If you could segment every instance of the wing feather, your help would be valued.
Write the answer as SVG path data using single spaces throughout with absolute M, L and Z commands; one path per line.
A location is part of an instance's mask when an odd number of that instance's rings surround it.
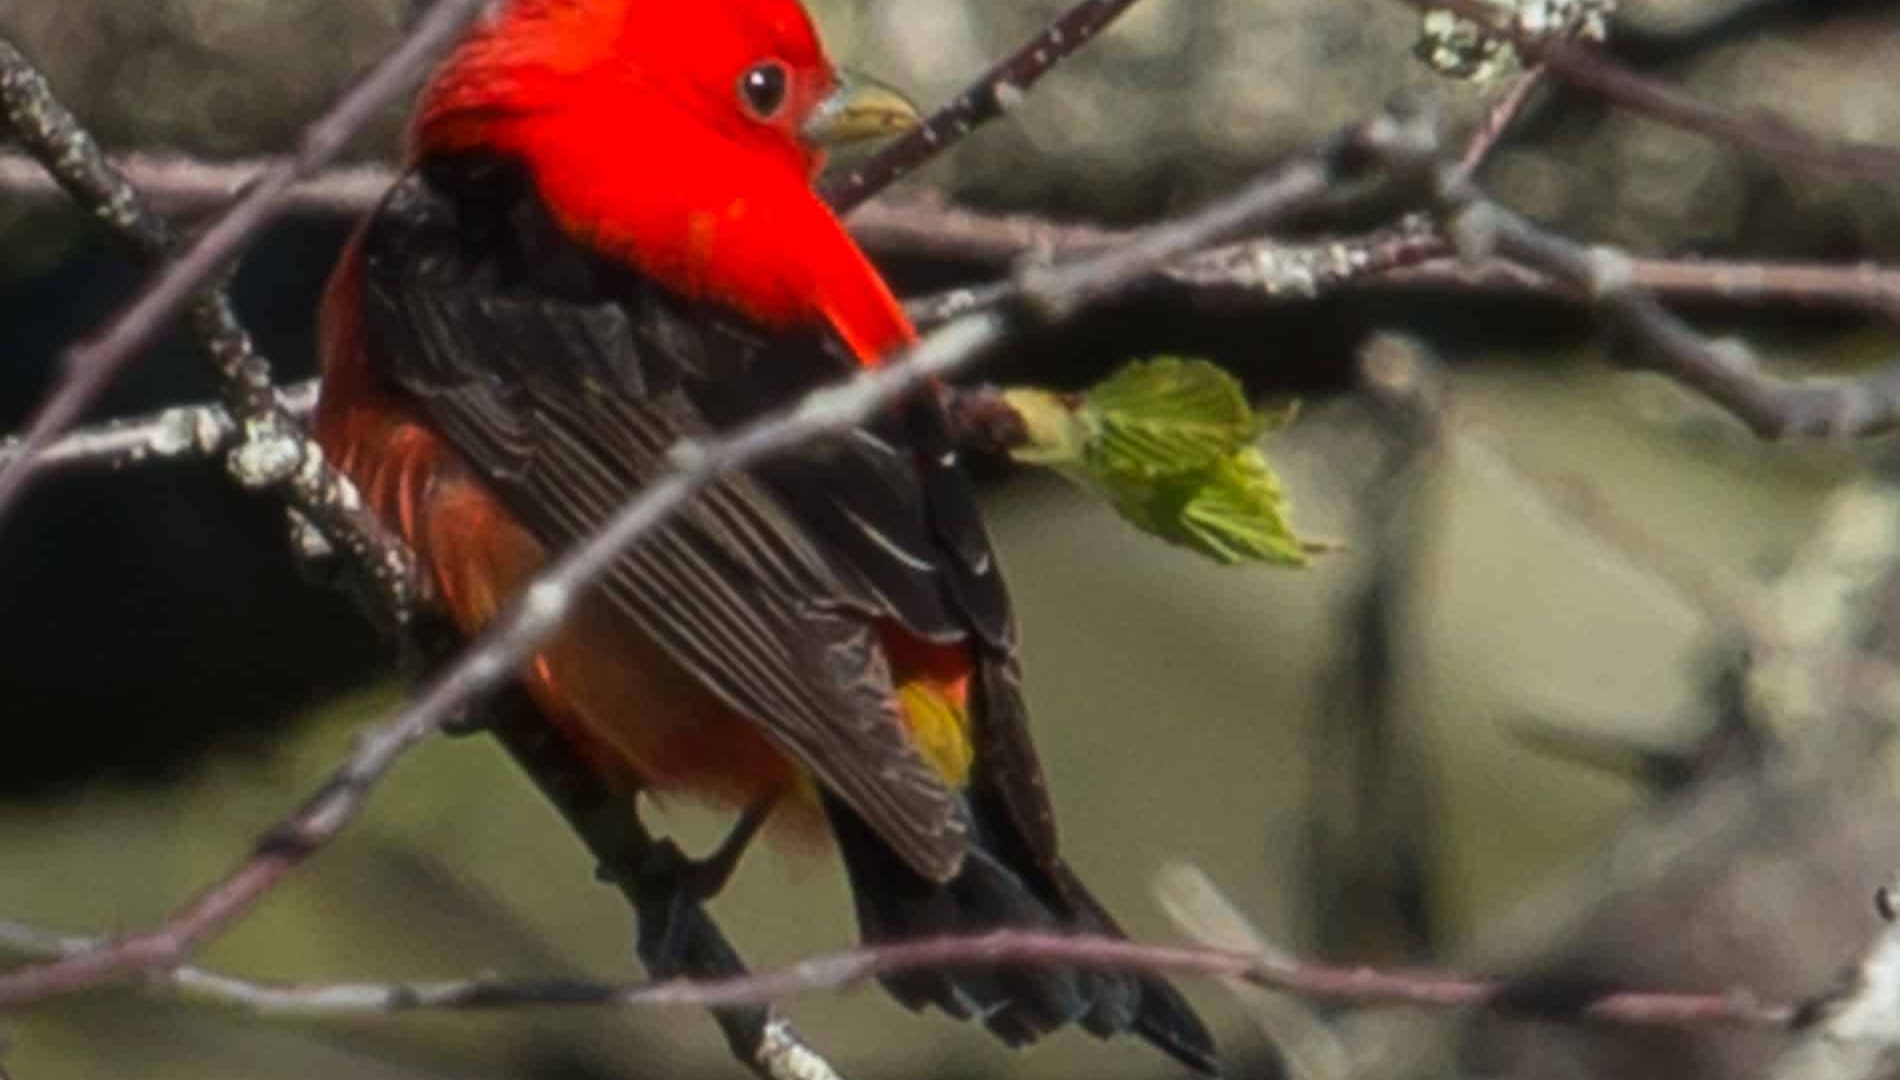
M 907 734 L 873 620 L 887 615 L 940 639 L 956 634 L 919 504 L 902 511 L 903 492 L 890 487 L 862 508 L 830 504 L 828 524 L 815 531 L 800 509 L 828 505 L 797 474 L 828 454 L 876 470 L 847 437 L 813 452 L 812 460 L 778 473 L 724 477 L 620 558 L 601 587 L 615 607 L 732 707 L 755 720 L 874 827 L 915 870 L 936 881 L 954 876 L 966 849 L 969 826 L 963 802 L 924 761 Z M 711 431 L 706 411 L 692 393 L 694 374 L 716 360 L 705 341 L 679 347 L 684 324 L 642 325 L 642 297 L 604 300 L 545 295 L 465 247 L 454 204 L 414 176 L 397 189 L 365 238 L 365 343 L 514 513 L 551 548 L 566 547 L 598 529 L 627 498 L 666 468 L 665 453 L 677 440 Z M 899 573 L 858 551 L 826 552 L 825 542 L 847 533 L 854 514 L 867 539 Z M 886 522 L 915 518 L 909 533 Z

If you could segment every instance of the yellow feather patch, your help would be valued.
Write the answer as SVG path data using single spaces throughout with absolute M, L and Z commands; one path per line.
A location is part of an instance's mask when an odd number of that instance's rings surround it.
M 948 688 L 928 680 L 906 682 L 898 688 L 898 697 L 916 746 L 924 759 L 953 789 L 962 787 L 967 781 L 974 757 L 967 707 L 950 695 Z

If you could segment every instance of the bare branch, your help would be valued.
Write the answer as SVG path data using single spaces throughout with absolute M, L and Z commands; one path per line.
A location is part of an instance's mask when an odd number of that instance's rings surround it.
M 1373 280 L 1447 255 L 1452 248 L 1424 215 L 1408 215 L 1395 225 L 1360 236 L 1309 242 L 1291 242 L 1265 238 L 1215 248 L 1168 266 L 1158 275 L 1166 281 L 1214 294 L 1251 294 L 1268 299 L 1315 298 L 1354 284 Z
M 242 432 L 225 406 L 209 403 L 173 407 L 71 431 L 40 452 L 41 467 L 49 472 L 114 470 L 151 464 L 203 460 L 222 455 L 240 442 Z M 1028 435 L 1022 417 L 994 386 L 945 387 L 944 399 L 955 439 L 962 449 L 987 454 L 1003 454 L 1023 444 Z M 320 384 L 314 379 L 283 387 L 279 394 L 284 413 L 300 422 L 314 411 Z M 0 465 L 19 453 L 17 441 L 0 440 Z
M 191 1000 L 271 1016 L 325 1017 L 391 1015 L 416 1011 L 479 1010 L 536 1006 L 608 1005 L 622 988 L 564 980 L 511 982 L 484 976 L 458 982 L 289 984 L 247 979 L 189 965 L 150 973 L 143 984 L 149 989 Z M 767 1012 L 749 1051 L 739 1057 L 764 1080 L 839 1080 L 834 1066 L 808 1046 L 788 1022 Z M 17 922 L 0 921 L 0 947 L 21 954 L 48 958 L 78 955 L 101 946 L 104 939 L 56 933 Z
M 110 163 L 160 211 L 169 214 L 193 214 L 222 209 L 270 169 L 269 160 L 205 161 L 177 155 L 133 153 L 111 156 Z M 396 179 L 396 170 L 386 165 L 359 165 L 325 170 L 293 184 L 285 191 L 279 207 L 282 212 L 353 217 L 370 211 Z M 54 203 L 66 195 L 36 158 L 15 151 L 0 153 L 0 190 L 25 203 Z
M 1470 137 L 1459 163 L 1460 175 L 1474 177 L 1501 142 L 1510 127 L 1521 115 L 1545 80 L 1545 70 L 1539 66 L 1533 66 L 1519 75 L 1505 93 L 1490 108 Z
M 364 505 L 343 475 L 330 468 L 301 425 L 281 407 L 270 379 L 270 368 L 238 318 L 221 280 L 197 289 L 189 301 L 190 322 L 212 363 L 228 414 L 229 439 L 216 439 L 232 477 L 251 490 L 275 490 L 334 546 L 351 551 L 388 608 L 402 620 L 416 596 L 413 562 L 405 548 Z M 0 92 L 14 131 L 56 182 L 80 204 L 89 208 L 142 257 L 159 261 L 174 250 L 178 240 L 166 221 L 153 212 L 140 191 L 108 164 L 96 145 L 29 62 L 6 42 L 0 42 Z M 212 447 L 204 445 L 208 430 L 194 423 L 189 427 L 167 427 L 142 449 L 128 443 L 128 431 L 107 432 L 102 438 L 80 440 L 110 458 L 118 452 L 162 455 Z M 0 459 L 0 476 L 28 462 L 32 435 L 11 441 Z M 179 416 L 180 422 L 204 419 Z
M 1639 363 L 1694 389 L 1737 417 L 1759 436 L 1772 439 L 1794 436 L 1847 437 L 1875 434 L 1900 427 L 1900 360 L 1864 378 L 1846 380 L 1784 379 L 1765 372 L 1741 343 L 1708 341 L 1644 290 L 1632 284 L 1627 256 L 1607 247 L 1587 248 L 1541 228 L 1484 198 L 1474 186 L 1452 179 L 1442 194 L 1448 229 L 1462 250 L 1482 255 L 1493 252 L 1547 274 L 1594 304 L 1614 326 L 1630 335 Z
M 886 195 L 864 202 L 849 214 L 847 223 L 856 241 L 874 253 L 960 261 L 1005 268 L 1023 257 L 1090 254 L 1127 239 L 1129 231 L 1079 223 L 1061 223 L 1034 214 L 982 212 L 951 204 L 939 192 L 931 191 L 908 196 Z
M 820 185 L 820 194 L 841 213 L 848 212 L 949 147 L 974 128 L 1009 111 L 1052 68 L 1096 36 L 1139 0 L 1081 0 L 977 79 L 957 97 L 928 117 L 922 126 L 889 145 L 865 163 L 840 174 L 827 175 Z
M 1772 117 L 1744 117 L 1616 64 L 1599 51 L 1556 36 L 1530 34 L 1499 15 L 1498 6 L 1481 0 L 1401 0 L 1416 9 L 1449 11 L 1510 42 L 1527 64 L 1539 65 L 1571 84 L 1589 90 L 1609 102 L 1665 124 L 1722 141 L 1779 166 L 1835 172 L 1874 181 L 1892 181 L 1900 176 L 1900 150 L 1871 143 L 1821 140 Z
M 239 443 L 240 431 L 226 406 L 203 403 L 169 408 L 149 414 L 118 419 L 67 433 L 39 451 L 39 467 L 47 473 L 103 469 L 110 470 L 160 462 L 200 460 L 221 455 Z M 282 389 L 280 402 L 287 415 L 304 419 L 315 407 L 317 382 L 309 381 Z M 0 466 L 11 461 L 22 453 L 17 440 L 0 441 Z
M 0 1005 L 18 1005 L 73 992 L 102 982 L 178 965 L 198 946 L 236 922 L 291 869 L 337 834 L 358 813 L 371 789 L 406 751 L 511 677 L 537 646 L 556 629 L 577 595 L 610 568 L 622 550 L 657 526 L 715 478 L 802 442 L 861 421 L 877 410 L 972 363 L 1023 326 L 1064 318 L 1137 282 L 1157 266 L 1233 235 L 1259 228 L 1322 199 L 1395 142 L 1429 154 L 1430 133 L 1414 123 L 1382 118 L 1333 139 L 1318 150 L 1294 158 L 1239 193 L 1185 219 L 1156 227 L 1093 259 L 1055 268 L 1031 268 L 1016 306 L 967 315 L 941 327 L 893 362 L 809 395 L 800 402 L 717 439 L 676 446 L 673 471 L 649 484 L 597 533 L 560 556 L 504 611 L 455 663 L 429 681 L 406 708 L 366 731 L 348 762 L 223 880 L 211 885 L 155 929 L 116 940 L 105 947 L 0 975 Z
M 1629 285 L 1674 300 L 1747 306 L 1766 303 L 1853 308 L 1888 316 L 1900 315 L 1900 268 L 1872 263 L 1842 264 L 1815 262 L 1759 261 L 1690 258 L 1668 259 L 1627 255 L 1625 265 Z M 1504 258 L 1432 259 L 1412 265 L 1393 266 L 1381 273 L 1354 280 L 1369 287 L 1397 287 L 1527 293 L 1574 301 L 1580 299 L 1574 291 L 1537 271 Z
M 274 163 L 247 191 L 183 252 L 168 260 L 134 301 L 95 336 L 68 349 L 62 357 L 62 378 L 23 435 L 25 452 L 0 468 L 0 521 L 17 503 L 34 471 L 34 454 L 78 419 L 123 366 L 153 339 L 187 300 L 226 270 L 230 262 L 280 210 L 284 194 L 294 182 L 327 164 L 363 125 L 412 81 L 484 6 L 486 0 L 437 0 L 404 39 L 300 136 L 297 152 Z M 9 92 L 9 116 L 17 130 L 31 130 L 34 118 L 11 100 L 12 92 L 38 75 L 11 48 L 0 59 L 0 89 Z M 107 203 L 99 212 L 116 225 L 121 207 Z M 91 138 L 74 131 L 75 144 L 92 148 Z
M 1076 967 L 1235 979 L 1317 1000 L 1362 1005 L 1400 1004 L 1434 1008 L 1483 1007 L 1506 983 L 1448 972 L 1391 970 L 1310 963 L 1288 957 L 1201 947 L 1142 944 L 1118 938 L 1007 930 L 974 936 L 946 937 L 846 950 L 805 959 L 787 967 L 728 979 L 614 983 L 567 980 L 510 980 L 488 977 L 443 982 L 291 984 L 240 979 L 196 967 L 156 974 L 155 985 L 198 999 L 262 1013 L 319 1016 L 385 1014 L 424 1010 L 486 1010 L 527 1007 L 714 1008 L 767 1004 L 802 995 L 850 989 L 876 977 L 912 970 L 1011 965 Z M 1594 999 L 1582 1015 L 1586 1020 L 1630 1026 L 1669 1027 L 1716 1024 L 1785 1029 L 1800 1011 L 1792 1003 L 1765 1001 L 1746 993 L 1689 993 L 1629 990 L 1606 993 Z M 12 923 L 0 923 L 0 943 L 42 955 L 80 955 L 98 945 L 97 939 L 64 937 Z

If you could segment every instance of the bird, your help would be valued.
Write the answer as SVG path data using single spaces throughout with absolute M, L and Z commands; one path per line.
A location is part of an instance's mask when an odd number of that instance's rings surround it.
M 918 336 L 892 291 L 814 188 L 831 148 L 916 127 L 918 111 L 892 88 L 834 66 L 799 0 L 504 0 L 485 11 L 426 82 L 409 129 L 403 177 L 352 235 L 327 284 L 321 315 L 318 443 L 425 566 L 432 604 L 457 634 L 477 635 L 556 553 L 591 534 L 627 499 L 669 472 L 672 447 L 746 422 L 907 349 Z M 699 798 L 738 813 L 730 839 L 695 867 L 696 890 L 710 898 L 762 827 L 830 834 L 845 867 L 862 939 L 872 944 L 1004 928 L 1121 935 L 1116 924 L 1059 853 L 1051 801 L 1029 732 L 1016 618 L 935 387 L 858 424 L 719 479 L 625 552 L 518 674 L 533 709 L 603 778 L 630 797 Z M 1219 1070 L 1214 1040 L 1185 998 L 1157 975 L 1054 966 L 1009 965 L 891 972 L 880 981 L 902 1005 L 974 1021 L 1013 1046 L 1074 1024 L 1102 1038 L 1131 1032 L 1204 1075 Z

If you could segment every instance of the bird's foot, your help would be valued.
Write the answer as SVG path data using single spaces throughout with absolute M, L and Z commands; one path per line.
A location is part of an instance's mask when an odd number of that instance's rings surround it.
M 694 923 L 705 918 L 701 906 L 722 892 L 733 876 L 742 857 L 770 815 L 776 799 L 766 799 L 749 806 L 729 834 L 711 854 L 702 859 L 690 858 L 670 839 L 651 843 L 638 869 L 640 896 L 638 953 L 651 974 L 664 979 L 687 970 Z

